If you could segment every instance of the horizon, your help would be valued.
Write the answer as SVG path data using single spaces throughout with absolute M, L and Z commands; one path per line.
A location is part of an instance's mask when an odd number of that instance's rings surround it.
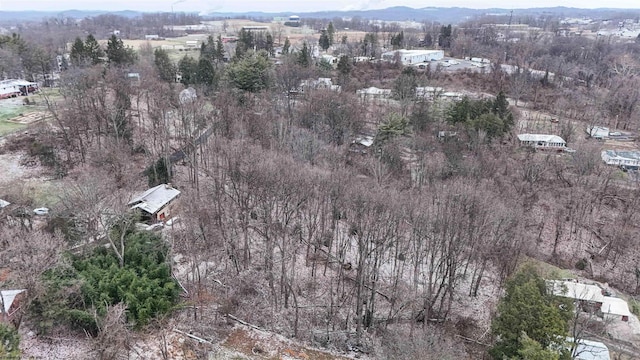
M 71 0 L 65 1 L 64 8 L 47 0 L 35 0 L 28 2 L 0 3 L 0 11 L 17 12 L 27 11 L 44 12 L 95 11 L 115 12 L 126 11 L 155 13 L 159 12 L 204 13 L 245 13 L 252 12 L 275 13 L 292 13 L 329 12 L 367 10 L 381 10 L 394 7 L 407 7 L 415 9 L 434 8 L 460 8 L 478 10 L 501 9 L 521 9 L 554 8 L 563 7 L 576 9 L 595 10 L 621 10 L 640 9 L 640 7 L 630 7 L 627 0 L 611 0 L 604 8 L 602 3 L 594 0 L 579 1 L 571 0 L 557 1 L 549 0 L 537 1 L 529 6 L 513 6 L 512 1 L 500 0 L 493 1 L 479 0 L 436 0 L 425 6 L 425 2 L 418 0 L 359 0 L 354 4 L 345 6 L 343 2 L 336 0 L 326 0 L 320 3 L 309 4 L 286 0 L 256 3 L 252 0 L 217 1 L 201 0 L 138 0 L 133 7 L 131 1 L 113 0 L 107 5 L 102 1 L 84 0 L 86 1 Z

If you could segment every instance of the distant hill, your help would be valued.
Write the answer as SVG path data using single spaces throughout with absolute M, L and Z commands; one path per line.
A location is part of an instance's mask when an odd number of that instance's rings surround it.
M 107 11 L 95 10 L 91 11 L 87 10 L 78 10 L 70 9 L 72 10 L 56 11 L 0 11 L 0 23 L 15 23 L 18 21 L 38 21 L 47 18 L 71 18 L 78 19 L 105 14 L 112 14 L 130 18 L 140 16 L 142 12 L 127 10 L 112 12 L 114 11 Z
M 404 21 L 408 20 L 419 21 L 437 21 L 443 23 L 459 23 L 472 17 L 488 14 L 503 14 L 508 15 L 512 9 L 497 8 L 485 9 L 477 9 L 453 7 L 446 8 L 440 7 L 413 8 L 402 6 L 371 10 L 329 11 L 302 13 L 295 13 L 303 18 L 312 18 L 359 17 L 365 19 L 374 19 L 390 21 Z M 551 15 L 573 17 L 581 17 L 585 16 L 602 18 L 606 18 L 624 14 L 628 18 L 635 14 L 640 14 L 640 9 L 588 9 L 561 7 L 513 9 L 514 16 L 535 15 Z M 274 13 L 256 12 L 234 13 L 222 13 L 214 12 L 207 15 L 213 17 L 227 17 L 232 18 L 241 16 L 259 18 L 270 18 L 276 16 L 285 16 L 294 15 L 290 13 Z
M 443 23 L 458 23 L 471 17 L 488 14 L 509 14 L 512 9 L 497 8 L 487 9 L 477 9 L 453 7 L 437 7 L 413 8 L 402 6 L 383 9 L 370 10 L 328 11 L 301 13 L 295 13 L 303 18 L 359 17 L 365 19 L 374 19 L 390 21 L 403 21 L 407 20 L 420 21 L 437 21 Z M 573 17 L 579 17 L 586 16 L 600 18 L 608 18 L 623 15 L 627 17 L 640 16 L 640 9 L 611 9 L 607 8 L 595 9 L 587 9 L 563 7 L 549 7 L 543 8 L 513 9 L 514 16 L 541 15 L 551 15 Z M 140 16 L 143 12 L 127 10 L 114 12 L 102 11 L 65 10 L 58 12 L 23 11 L 15 12 L 0 11 L 0 23 L 39 20 L 46 17 L 62 17 L 81 18 L 103 14 L 113 14 L 131 18 L 132 17 Z M 221 18 L 249 17 L 270 19 L 277 16 L 279 17 L 293 15 L 291 12 L 283 13 L 250 12 L 236 13 L 212 12 L 207 14 L 200 14 L 206 17 Z

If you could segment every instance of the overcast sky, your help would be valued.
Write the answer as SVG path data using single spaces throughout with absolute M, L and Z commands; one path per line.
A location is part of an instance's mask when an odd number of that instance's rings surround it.
M 303 0 L 57 0 L 0 0 L 0 10 L 10 11 L 25 10 L 59 11 L 72 9 L 87 10 L 135 10 L 153 12 L 187 11 L 192 12 L 210 11 L 231 12 L 259 11 L 272 12 L 288 12 L 292 13 L 313 11 L 332 10 L 377 9 L 401 5 L 417 8 L 429 6 L 444 7 L 451 7 L 488 8 L 492 7 L 511 8 L 560 6 L 587 8 L 597 8 L 601 7 L 618 8 L 640 8 L 640 3 L 636 0 L 536 0 L 532 1 L 498 0 L 351 0 L 319 0 L 315 1 Z

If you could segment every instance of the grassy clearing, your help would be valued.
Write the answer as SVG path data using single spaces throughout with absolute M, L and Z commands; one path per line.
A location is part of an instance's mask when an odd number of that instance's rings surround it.
M 0 136 L 2 136 L 12 132 L 17 131 L 26 127 L 26 125 L 22 124 L 13 123 L 7 120 L 9 120 L 16 117 L 24 113 L 25 109 L 20 105 L 6 104 L 2 103 L 0 106 Z
M 543 278 L 548 279 L 555 279 L 576 278 L 576 275 L 569 270 L 563 269 L 542 261 L 532 258 L 526 257 L 520 262 L 519 268 L 528 265 L 532 265 L 539 273 Z

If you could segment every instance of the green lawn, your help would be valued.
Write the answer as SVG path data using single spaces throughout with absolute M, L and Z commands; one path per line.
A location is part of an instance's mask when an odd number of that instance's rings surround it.
M 0 136 L 19 130 L 26 127 L 26 125 L 13 123 L 8 121 L 6 121 L 15 117 L 24 112 L 25 109 L 20 105 L 12 105 L 0 103 Z
M 542 277 L 546 279 L 556 279 L 573 278 L 577 277 L 571 271 L 566 269 L 562 269 L 553 265 L 536 259 L 525 256 L 521 262 L 520 267 L 524 266 L 526 264 L 530 264 L 534 266 L 539 272 Z

